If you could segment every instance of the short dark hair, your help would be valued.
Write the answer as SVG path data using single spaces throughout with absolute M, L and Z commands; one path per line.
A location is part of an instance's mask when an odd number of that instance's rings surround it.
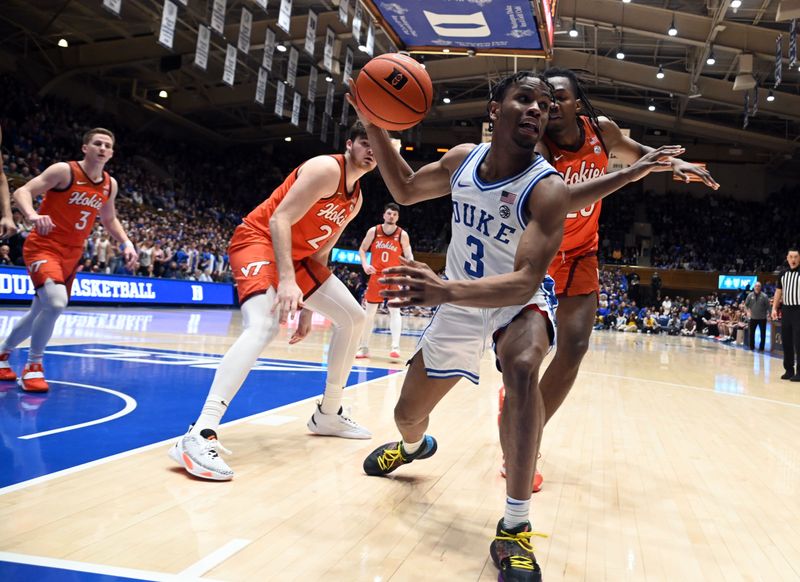
M 555 101 L 554 92 L 554 88 L 545 76 L 534 71 L 526 71 L 517 72 L 502 79 L 491 88 L 486 108 L 488 116 L 490 109 L 491 102 L 502 102 L 508 90 L 512 85 L 517 84 L 525 78 L 534 78 L 539 80 L 546 86 L 551 100 Z M 492 129 L 492 123 L 490 120 L 490 132 Z
M 387 203 L 384 207 L 384 212 L 387 210 L 392 210 L 398 212 L 399 212 L 399 207 L 396 203 L 392 202 L 391 203 Z
M 590 100 L 576 74 L 570 69 L 555 67 L 550 67 L 544 71 L 543 75 L 548 79 L 559 77 L 563 77 L 569 80 L 572 90 L 573 96 L 581 101 L 582 108 L 605 149 L 605 145 L 602 139 L 602 134 L 599 127 L 599 115 L 602 113 L 595 109 Z
M 796 246 L 790 246 L 787 252 L 787 254 L 789 253 L 796 252 L 800 253 L 800 249 L 799 247 L 795 245 Z
M 110 130 L 100 127 L 96 127 L 85 132 L 83 136 L 83 144 L 85 145 L 89 143 L 94 135 L 99 134 L 105 135 L 111 138 L 113 145 L 115 142 L 115 138 L 114 134 Z
M 349 140 L 354 141 L 359 138 L 363 138 L 368 139 L 367 131 L 363 124 L 359 121 L 356 121 L 350 128 L 348 138 Z

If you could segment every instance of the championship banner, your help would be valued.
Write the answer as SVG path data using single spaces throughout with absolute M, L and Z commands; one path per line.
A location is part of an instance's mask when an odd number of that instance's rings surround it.
M 245 8 L 242 8 L 242 12 L 240 22 L 240 26 L 238 42 L 237 44 L 239 51 L 245 54 L 249 53 L 253 18 L 252 13 Z
M 281 0 L 277 24 L 285 33 L 289 34 L 291 21 L 292 0 Z
M 309 77 L 307 93 L 307 97 L 309 101 L 313 102 L 316 97 L 317 86 L 318 80 L 318 72 L 317 68 L 312 66 L 309 72 Z
M 328 132 L 331 118 L 328 114 L 323 114 L 322 119 L 321 127 L 320 138 L 323 143 L 328 143 Z
M 332 73 L 333 71 L 333 55 L 335 39 L 335 31 L 329 27 L 326 30 L 326 36 L 323 57 L 323 67 L 328 71 Z
M 207 68 L 210 42 L 210 29 L 206 26 L 201 24 L 198 28 L 198 35 L 194 60 L 194 65 L 206 72 Z
M 237 48 L 228 43 L 226 50 L 226 55 L 223 73 L 223 82 L 229 86 L 232 87 L 234 83 L 237 58 Z
M 299 127 L 299 121 L 302 101 L 302 97 L 299 92 L 294 92 L 292 107 L 291 120 L 292 124 Z
M 287 69 L 287 82 L 289 86 L 294 87 L 296 83 L 297 69 L 298 66 L 299 52 L 293 45 L 289 51 L 289 57 Z
M 359 0 L 355 0 L 354 14 L 352 24 L 352 32 L 354 41 L 360 45 L 361 43 L 361 32 L 363 13 L 361 4 Z M 396 3 L 394 4 L 401 10 L 407 10 Z
M 314 50 L 315 46 L 317 22 L 318 18 L 317 15 L 313 10 L 309 9 L 308 14 L 307 27 L 304 46 L 304 50 L 312 57 L 314 56 Z
M 326 96 L 325 107 L 324 111 L 327 116 L 331 117 L 333 113 L 333 106 L 335 90 L 335 87 L 333 83 L 329 83 L 327 86 Z
M 774 84 L 774 88 L 778 88 L 782 80 L 782 35 L 778 35 L 776 39 L 775 67 L 774 74 L 775 79 Z
M 371 57 L 374 56 L 374 50 L 375 34 L 374 23 L 370 17 L 368 24 L 366 43 L 367 54 Z
M 122 0 L 103 0 L 103 7 L 107 10 L 119 18 L 121 11 Z
M 438 53 L 447 47 L 451 52 L 508 55 L 520 55 L 544 57 L 552 53 L 552 41 L 554 30 L 553 17 L 556 7 L 556 0 L 481 0 L 457 2 L 450 0 L 411 0 L 404 2 L 389 0 L 364 0 L 365 4 L 394 44 L 401 50 Z M 353 37 L 360 43 L 356 30 L 354 17 Z
M 306 131 L 311 134 L 315 133 L 314 132 L 315 112 L 315 103 L 310 101 L 307 120 L 306 125 Z
M 95 274 L 79 272 L 72 287 L 70 300 L 91 303 L 179 304 L 188 305 L 235 305 L 233 285 L 225 283 L 213 283 L 167 279 Z M 25 268 L 19 267 L 0 266 L 0 301 L 16 300 L 21 301 L 30 301 L 35 295 L 34 286 Z
M 349 0 L 340 0 L 339 7 L 339 19 L 342 24 L 346 26 L 348 21 L 349 13 Z
M 258 76 L 256 89 L 255 102 L 263 106 L 265 103 L 265 98 L 267 83 L 268 73 L 264 68 L 260 67 L 258 72 Z
M 267 28 L 265 36 L 264 51 L 262 61 L 262 67 L 271 73 L 276 40 L 275 32 L 271 29 Z
M 789 41 L 789 55 L 788 53 L 789 61 L 789 68 L 793 68 L 797 61 L 797 21 L 793 19 L 790 26 Z
M 226 6 L 226 0 L 214 0 L 210 24 L 211 29 L 224 36 L 224 30 Z
M 255 2 L 262 10 L 267 11 L 268 1 L 269 0 L 255 0 Z
M 170 0 L 164 0 L 164 3 L 158 41 L 159 44 L 171 50 L 172 49 L 177 18 L 178 7 Z
M 350 105 L 345 97 L 343 100 L 343 104 L 340 121 L 340 125 L 347 126 L 349 118 L 349 109 Z
M 346 53 L 342 79 L 345 86 L 348 86 L 348 82 L 352 75 L 353 66 L 354 58 L 354 52 L 351 46 L 347 45 L 346 48 Z
M 339 124 L 334 124 L 333 141 L 333 149 L 336 151 L 340 151 L 341 128 Z
M 285 91 L 286 86 L 283 82 L 279 81 L 277 85 L 276 101 L 274 111 L 275 115 L 282 118 L 284 113 Z

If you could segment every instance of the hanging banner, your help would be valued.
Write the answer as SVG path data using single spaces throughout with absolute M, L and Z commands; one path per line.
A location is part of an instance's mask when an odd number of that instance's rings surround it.
M 354 52 L 351 46 L 347 45 L 346 48 L 346 53 L 344 66 L 343 73 L 343 82 L 345 86 L 348 86 L 348 80 L 352 77 L 352 73 L 354 58 Z
M 262 67 L 271 72 L 272 71 L 273 57 L 275 48 L 276 40 L 275 32 L 271 29 L 267 28 L 265 37 L 264 50 L 262 61 Z
M 224 65 L 223 80 L 224 83 L 232 87 L 234 83 L 235 73 L 237 58 L 237 52 L 236 47 L 228 43 L 226 50 L 226 56 Z
M 348 126 L 349 110 L 350 106 L 347 99 L 343 99 L 343 104 L 342 111 L 340 119 L 340 124 L 344 126 Z
M 184 7 L 188 6 L 188 0 L 177 0 L 177 2 L 184 6 Z
M 349 13 L 349 0 L 340 0 L 339 9 L 339 18 L 340 22 L 346 26 L 348 21 Z
M 226 0 L 214 0 L 212 10 L 211 21 L 210 23 L 211 29 L 224 36 L 224 30 L 226 6 Z
M 317 22 L 318 18 L 316 13 L 309 8 L 308 13 L 307 28 L 306 32 L 304 49 L 309 55 L 313 57 L 315 45 Z
M 789 65 L 788 65 L 790 69 L 794 67 L 797 61 L 797 19 L 792 20 L 790 27 L 789 40 Z
M 261 8 L 265 11 L 267 11 L 268 1 L 269 0 L 255 0 L 255 3 Z
M 315 133 L 314 132 L 314 125 L 315 109 L 315 105 L 312 101 L 309 105 L 308 116 L 306 124 L 306 131 L 311 134 Z
M 334 83 L 329 83 L 327 86 L 326 98 L 325 107 L 325 114 L 328 116 L 332 116 L 333 112 L 333 103 L 334 99 L 335 89 Z
M 328 27 L 326 31 L 326 36 L 323 57 L 323 67 L 330 72 L 333 73 L 333 55 L 335 39 L 335 33 L 332 28 Z
M 204 71 L 207 70 L 211 31 L 207 26 L 200 24 L 198 28 L 198 35 L 194 60 L 194 65 L 198 67 Z
M 294 87 L 296 83 L 296 79 L 298 63 L 299 53 L 297 49 L 292 46 L 289 50 L 289 57 L 287 69 L 287 82 L 289 86 Z
M 334 125 L 333 148 L 336 152 L 340 150 L 341 129 L 340 125 L 336 124 Z
M 285 90 L 286 85 L 282 82 L 280 80 L 277 84 L 276 102 L 275 105 L 274 112 L 277 116 L 282 118 L 284 112 Z
M 292 0 L 281 0 L 277 24 L 283 31 L 289 34 L 291 21 Z
M 775 63 L 774 76 L 775 77 L 774 84 L 774 88 L 778 88 L 782 80 L 782 35 L 778 35 L 776 39 Z
M 322 118 L 320 137 L 322 142 L 327 144 L 328 138 L 328 132 L 331 118 L 327 115 L 323 115 Z
M 309 74 L 309 80 L 308 85 L 307 96 L 308 100 L 312 102 L 315 100 L 318 80 L 318 71 L 316 67 L 311 67 Z
M 374 56 L 374 46 L 375 36 L 374 23 L 370 17 L 368 25 L 366 45 L 367 53 L 370 57 Z
M 242 8 L 242 12 L 240 22 L 239 36 L 237 45 L 239 50 L 240 51 L 245 54 L 249 53 L 252 28 L 253 16 L 251 12 L 245 8 Z
M 265 103 L 265 98 L 267 83 L 268 73 L 264 68 L 260 67 L 258 72 L 258 76 L 256 89 L 255 102 L 263 106 Z
M 291 122 L 294 125 L 299 127 L 299 122 L 301 106 L 302 98 L 299 92 L 294 92 L 292 107 Z
M 177 21 L 178 6 L 170 0 L 165 0 L 164 3 L 158 41 L 159 44 L 171 50 L 173 47 L 174 34 Z
M 352 32 L 354 41 L 359 45 L 361 44 L 361 37 L 362 15 L 362 7 L 359 0 L 355 0 L 354 13 L 352 24 Z
M 122 0 L 103 0 L 103 7 L 115 15 L 119 17 L 121 12 L 121 8 Z

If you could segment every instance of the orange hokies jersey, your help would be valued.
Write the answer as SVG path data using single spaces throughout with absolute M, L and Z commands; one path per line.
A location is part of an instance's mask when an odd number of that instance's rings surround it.
M 91 232 L 99 210 L 109 200 L 111 188 L 111 177 L 104 170 L 102 179 L 98 182 L 93 182 L 76 161 L 69 161 L 71 177 L 69 185 L 63 189 L 53 189 L 46 192 L 42 203 L 37 212 L 41 215 L 49 215 L 56 227 L 46 236 L 39 235 L 36 231 L 32 231 L 28 238 L 33 242 L 56 243 L 61 246 L 72 247 L 81 247 Z
M 377 225 L 375 232 L 375 236 L 369 249 L 371 253 L 371 264 L 376 270 L 377 274 L 381 274 L 386 268 L 400 265 L 400 258 L 403 254 L 401 239 L 402 230 L 398 225 L 390 236 L 385 234 L 381 225 Z
M 608 159 L 604 146 L 586 117 L 580 115 L 578 119 L 582 126 L 583 140 L 579 147 L 575 150 L 560 147 L 545 136 L 544 141 L 551 154 L 552 165 L 562 174 L 567 185 L 578 184 L 606 174 Z M 560 253 L 575 254 L 583 254 L 596 251 L 598 247 L 599 218 L 601 210 L 601 201 L 576 212 L 567 213 Z
M 336 191 L 318 200 L 291 228 L 292 240 L 292 257 L 296 262 L 313 254 L 341 231 L 357 204 L 360 194 L 360 185 L 357 180 L 353 193 L 348 195 L 346 188 L 345 163 L 344 154 L 331 155 L 340 165 L 340 179 Z M 297 179 L 301 166 L 293 170 L 283 183 L 267 199 L 243 219 L 243 224 L 257 232 L 271 242 L 269 221 L 273 213 Z

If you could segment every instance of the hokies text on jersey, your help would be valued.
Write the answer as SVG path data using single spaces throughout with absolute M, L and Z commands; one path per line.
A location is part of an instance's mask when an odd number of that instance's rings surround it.
M 576 170 L 571 166 L 568 167 L 564 173 L 564 181 L 567 185 L 571 185 L 585 182 L 592 179 L 605 175 L 606 171 L 606 167 L 598 167 L 593 161 L 587 166 L 586 160 L 582 160 L 580 167 Z
M 343 226 L 346 220 L 348 213 L 348 209 L 336 203 L 327 203 L 323 208 L 318 211 L 317 216 L 322 217 L 339 226 Z M 349 212 L 352 212 L 354 204 L 350 204 Z
M 76 191 L 71 193 L 68 203 L 69 205 L 86 206 L 99 210 L 100 210 L 104 202 L 103 198 L 97 194 L 93 194 L 90 196 L 85 192 L 78 192 Z
M 391 250 L 396 252 L 400 250 L 397 245 L 391 240 L 379 240 L 374 242 L 374 248 L 377 250 Z

